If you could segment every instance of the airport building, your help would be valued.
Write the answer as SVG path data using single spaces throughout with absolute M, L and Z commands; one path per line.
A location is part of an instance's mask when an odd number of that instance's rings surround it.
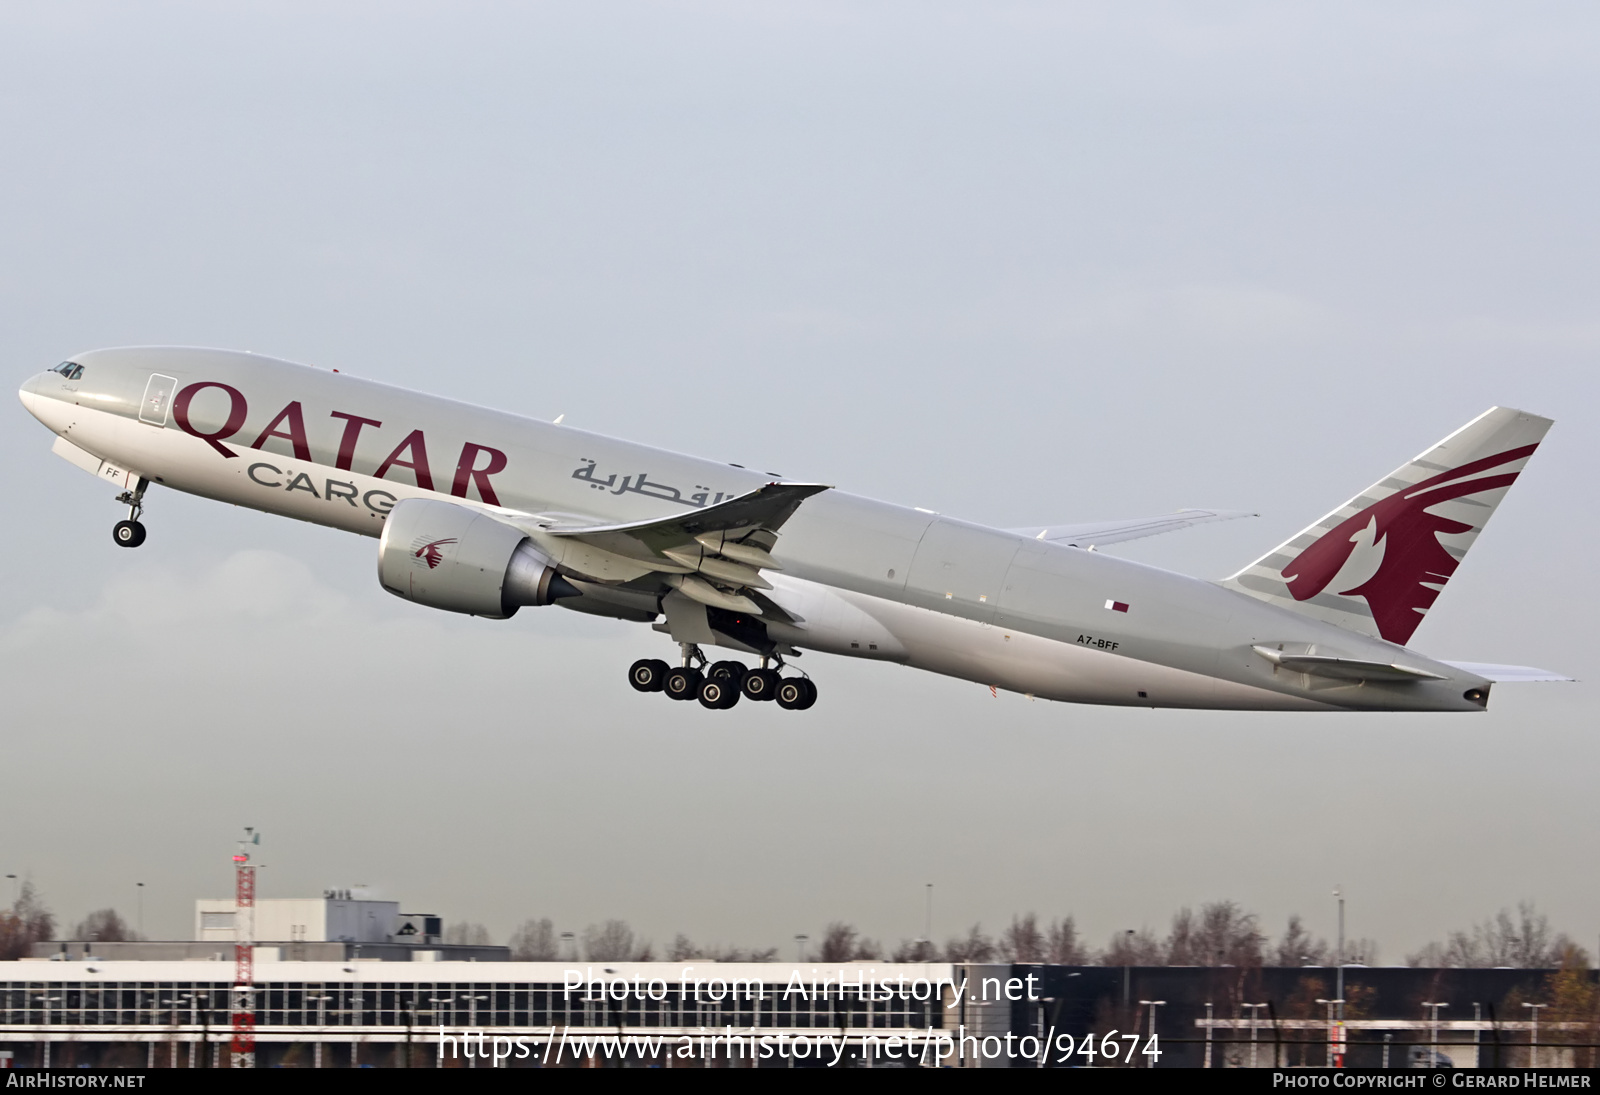
M 873 962 L 791 963 L 512 961 L 509 947 L 446 944 L 440 918 L 343 889 L 316 898 L 257 900 L 250 987 L 235 985 L 238 911 L 230 899 L 196 901 L 193 941 L 40 943 L 31 958 L 0 963 L 0 1066 L 231 1067 L 234 1024 L 245 1017 L 254 1031 L 255 1067 L 1285 1067 L 1489 1067 L 1594 1063 L 1600 1031 L 1593 1016 L 1555 1011 L 1556 971 L 1499 969 L 1325 968 L 1129 967 Z M 1567 998 L 1596 991 L 1594 972 L 1565 973 Z
M 252 996 L 257 1066 L 572 1067 L 597 1064 L 678 1067 L 806 1067 L 853 1062 L 866 1053 L 903 1065 L 908 1055 L 934 1065 L 939 1037 L 965 1021 L 1003 1030 L 1009 1007 L 969 1008 L 955 999 L 957 968 L 948 965 L 727 963 L 705 962 L 639 963 L 403 962 L 365 958 L 342 962 L 271 960 L 256 963 Z M 0 963 L 0 1049 L 14 1064 L 227 1067 L 233 964 L 219 961 L 109 961 L 94 957 Z
M 368 957 L 330 961 L 289 959 L 280 952 L 255 964 L 251 999 L 258 1067 L 1217 1067 L 1516 1067 L 1591 1064 L 1599 1041 L 1594 1019 L 1550 1010 L 1554 970 L 1346 968 L 1344 1019 L 1338 1019 L 1332 969 L 842 963 L 399 961 Z M 234 966 L 229 960 L 129 960 L 56 956 L 0 964 L 0 1065 L 228 1067 Z

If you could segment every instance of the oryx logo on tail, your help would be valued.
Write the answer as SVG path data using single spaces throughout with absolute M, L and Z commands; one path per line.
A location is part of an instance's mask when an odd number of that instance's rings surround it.
M 1224 581 L 1224 586 L 1293 611 L 1405 646 L 1550 428 L 1550 419 L 1498 406 L 1481 415 Z
M 1328 587 L 1363 540 L 1372 548 L 1383 548 L 1376 572 L 1359 585 L 1335 592 L 1340 595 L 1366 598 L 1382 638 L 1404 645 L 1459 564 L 1439 540 L 1439 536 L 1475 531 L 1476 526 L 1428 511 L 1437 504 L 1512 485 L 1519 473 L 1478 474 L 1529 457 L 1537 446 L 1527 445 L 1471 462 L 1398 491 L 1347 518 L 1296 556 L 1281 572 L 1295 600 L 1306 601 Z

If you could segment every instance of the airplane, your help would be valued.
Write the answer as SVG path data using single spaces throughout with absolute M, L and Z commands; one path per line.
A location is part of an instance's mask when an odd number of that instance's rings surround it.
M 117 488 L 129 514 L 113 528 L 115 543 L 135 548 L 147 539 L 141 516 L 151 484 L 377 538 L 377 575 L 384 590 L 419 605 L 496 620 L 547 605 L 648 625 L 678 646 L 676 658 L 641 657 L 627 671 L 632 688 L 722 711 L 744 699 L 804 710 L 817 701 L 817 686 L 794 663 L 807 651 L 904 665 L 1046 700 L 1129 707 L 1290 711 L 1485 711 L 1494 683 L 1571 679 L 1539 668 L 1442 661 L 1405 646 L 1542 439 L 1552 420 L 1495 406 L 1225 580 L 1198 579 L 1102 553 L 1101 546 L 1246 514 L 1198 509 L 1132 521 L 999 529 L 726 463 L 692 457 L 252 353 L 188 347 L 132 347 L 87 351 L 29 379 L 18 393 L 28 411 L 56 434 L 53 452 Z M 756 658 L 710 660 L 708 647 Z

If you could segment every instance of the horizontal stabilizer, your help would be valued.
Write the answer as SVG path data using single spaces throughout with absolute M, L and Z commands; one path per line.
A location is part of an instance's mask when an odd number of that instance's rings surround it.
M 1160 516 L 1125 520 L 1011 529 L 1013 533 L 1044 541 L 1082 548 L 1117 543 L 1184 529 L 1199 524 L 1230 520 L 1258 515 L 1247 511 L 1184 509 L 1174 513 Z
M 1388 663 L 1330 656 L 1306 654 L 1291 654 L 1258 645 L 1252 648 L 1270 663 L 1288 671 L 1341 680 L 1360 681 L 1410 682 L 1446 679 L 1438 674 L 1397 663 Z
M 1447 661 L 1443 663 L 1496 683 L 1570 682 L 1576 679 L 1565 675 L 1533 667 L 1465 662 Z

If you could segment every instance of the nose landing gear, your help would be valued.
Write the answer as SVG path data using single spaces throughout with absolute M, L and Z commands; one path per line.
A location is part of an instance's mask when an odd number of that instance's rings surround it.
M 142 501 L 148 482 L 141 478 L 133 491 L 126 491 L 116 497 L 116 501 L 129 507 L 128 519 L 115 523 L 113 530 L 114 541 L 119 547 L 136 548 L 146 540 L 146 529 L 138 519 L 142 513 Z

